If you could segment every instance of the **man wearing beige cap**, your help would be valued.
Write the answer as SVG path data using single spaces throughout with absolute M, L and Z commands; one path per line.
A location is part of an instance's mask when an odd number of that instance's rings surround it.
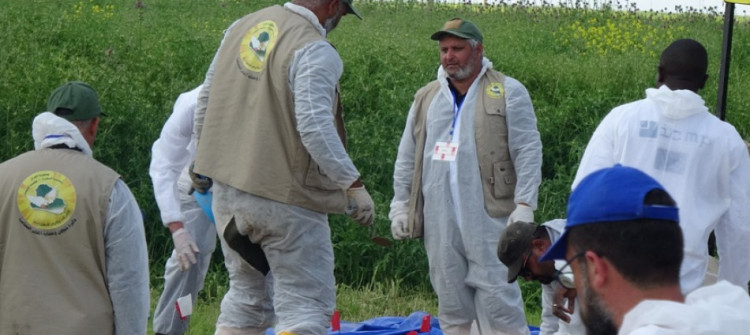
M 142 216 L 134 197 L 119 175 L 93 158 L 91 149 L 97 133 L 101 111 L 97 94 L 89 85 L 82 82 L 70 82 L 54 90 L 48 101 L 48 110 L 34 118 L 32 129 L 35 149 L 0 164 L 0 273 L 0 334 L 145 334 L 149 310 L 148 260 Z
M 526 334 L 528 331 L 519 286 L 497 279 L 506 277 L 508 269 L 498 260 L 496 252 L 500 235 L 507 223 L 518 221 L 533 222 L 533 210 L 536 206 L 538 187 L 541 181 L 541 143 L 530 97 L 521 83 L 493 69 L 490 61 L 483 56 L 482 34 L 473 23 L 458 18 L 449 21 L 430 38 L 438 41 L 441 65 L 435 80 L 418 91 L 409 112 L 394 169 L 394 194 L 389 215 L 393 237 L 397 239 L 423 237 L 429 261 L 431 282 L 438 296 L 440 328 L 448 335 L 469 333 L 474 321 L 482 334 Z
M 195 112 L 195 126 L 197 153 L 191 174 L 195 191 L 203 193 L 213 183 L 213 213 L 232 284 L 222 301 L 215 334 L 264 334 L 267 327 L 274 326 L 277 334 L 315 335 L 325 333 L 335 306 L 334 256 L 327 216 L 331 213 L 346 213 L 361 225 L 372 225 L 375 206 L 345 148 L 345 133 L 339 96 L 338 81 L 343 72 L 343 64 L 337 51 L 325 38 L 347 12 L 359 17 L 352 7 L 352 0 L 296 0 L 281 6 L 272 6 L 247 15 L 231 24 L 208 70 Z

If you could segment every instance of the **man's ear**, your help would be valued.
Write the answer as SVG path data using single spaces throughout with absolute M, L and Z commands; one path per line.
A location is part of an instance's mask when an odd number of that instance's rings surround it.
M 593 251 L 590 250 L 585 252 L 585 260 L 587 264 L 587 269 L 589 277 L 589 281 L 592 288 L 600 289 L 601 288 L 609 283 L 612 269 L 611 264 Z
M 100 122 L 100 118 L 99 117 L 96 117 L 90 122 L 89 127 L 89 131 L 92 136 L 95 137 L 98 131 L 98 127 Z
M 330 0 L 327 5 L 328 17 L 331 17 L 337 15 L 339 11 L 340 5 L 340 0 Z
M 656 78 L 655 87 L 657 88 L 664 84 L 665 79 L 666 80 L 665 75 L 666 77 L 665 72 L 661 65 L 660 67 L 659 65 Z

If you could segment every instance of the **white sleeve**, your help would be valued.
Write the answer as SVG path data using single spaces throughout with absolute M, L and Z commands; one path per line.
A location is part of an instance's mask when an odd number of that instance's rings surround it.
M 240 21 L 237 20 L 225 31 L 224 36 L 218 49 L 214 56 L 205 76 L 205 78 L 198 96 L 196 108 L 194 114 L 194 118 L 193 133 L 195 134 L 196 144 L 199 142 L 203 124 L 204 124 L 205 114 L 208 103 L 210 90 L 212 83 L 216 64 L 219 51 L 224 43 L 226 37 L 234 26 Z
M 735 132 L 733 137 L 737 137 L 737 141 L 732 141 L 731 148 L 730 194 L 731 198 L 729 210 L 720 220 L 715 229 L 720 262 L 718 279 L 728 281 L 742 288 L 747 292 L 750 279 L 750 234 L 750 193 L 750 158 L 745 145 Z
M 411 190 L 415 165 L 415 155 L 421 155 L 424 153 L 416 153 L 416 140 L 413 135 L 414 127 L 414 103 L 412 103 L 408 113 L 404 130 L 402 134 L 394 167 L 393 185 L 394 191 L 394 196 L 391 203 L 391 208 L 398 207 L 402 208 L 408 206 Z
M 342 189 L 346 189 L 359 178 L 359 174 L 347 153 L 335 126 L 333 113 L 335 101 L 336 88 L 340 77 L 343 71 L 343 64 L 337 52 L 328 42 L 322 40 L 311 43 L 296 51 L 289 72 L 290 87 L 294 95 L 294 104 L 297 127 L 303 145 L 321 169 L 330 179 L 338 184 Z
M 197 90 L 181 94 L 176 101 L 172 113 L 162 129 L 160 136 L 154 143 L 152 147 L 152 156 L 149 171 L 153 186 L 156 201 L 161 213 L 161 218 L 164 225 L 176 221 L 185 221 L 180 209 L 180 205 L 177 181 L 184 168 L 194 157 L 194 148 L 189 148 L 193 132 L 193 116 L 197 99 Z
M 553 314 L 552 306 L 554 298 L 555 290 L 554 283 L 550 283 L 549 285 L 542 284 L 542 303 L 542 309 L 540 331 L 539 335 L 553 335 L 558 331 L 559 325 L 559 318 Z
M 571 187 L 574 190 L 580 181 L 591 173 L 600 169 L 613 166 L 617 162 L 614 157 L 616 129 L 617 123 L 613 110 L 603 119 L 594 132 L 587 145 Z
M 145 334 L 150 310 L 148 257 L 142 215 L 134 197 L 128 187 L 122 180 L 118 179 L 115 184 L 110 199 L 104 232 L 107 284 L 113 307 L 115 324 L 115 334 Z
M 541 184 L 542 146 L 531 99 L 525 87 L 515 79 L 506 77 L 505 83 L 506 97 L 506 119 L 508 131 L 508 143 L 511 158 L 516 171 L 517 179 L 515 190 L 515 203 L 526 203 L 536 210 L 538 197 L 538 188 Z

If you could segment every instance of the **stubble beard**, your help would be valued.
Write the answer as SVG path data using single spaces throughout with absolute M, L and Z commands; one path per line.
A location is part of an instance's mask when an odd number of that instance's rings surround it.
M 586 327 L 586 335 L 617 335 L 618 330 L 611 315 L 598 294 L 590 286 L 586 277 L 581 275 L 583 283 L 582 282 L 585 295 L 583 303 L 580 310 L 582 321 Z

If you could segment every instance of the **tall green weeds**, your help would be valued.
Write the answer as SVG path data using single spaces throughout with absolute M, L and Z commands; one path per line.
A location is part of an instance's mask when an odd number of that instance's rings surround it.
M 692 37 L 702 42 L 709 50 L 711 79 L 702 94 L 711 110 L 715 104 L 721 40 L 721 18 L 716 14 L 678 14 L 622 12 L 612 8 L 594 9 L 576 2 L 567 8 L 505 4 L 479 5 L 406 2 L 356 1 L 356 6 L 364 18 L 363 22 L 349 15 L 329 37 L 346 64 L 341 84 L 349 137 L 349 151 L 376 203 L 378 235 L 389 236 L 388 206 L 392 195 L 393 162 L 414 91 L 434 78 L 439 62 L 437 44 L 428 37 L 447 20 L 458 16 L 474 21 L 483 30 L 486 55 L 499 70 L 525 84 L 533 100 L 544 147 L 543 180 L 536 217 L 540 222 L 564 216 L 570 185 L 587 140 L 602 117 L 616 105 L 644 97 L 644 89 L 653 85 L 660 50 L 675 38 Z M 160 289 L 164 262 L 173 245 L 160 220 L 147 173 L 151 148 L 179 93 L 199 85 L 227 26 L 242 15 L 280 1 L 160 0 L 71 0 L 49 1 L 7 0 L 0 2 L 0 19 L 3 23 L 0 38 L 0 118 L 6 125 L 0 129 L 0 161 L 31 149 L 30 123 L 34 116 L 45 109 L 48 93 L 67 80 L 85 80 L 97 88 L 106 114 L 94 149 L 96 158 L 118 171 L 134 192 L 145 215 L 153 288 Z M 369 232 L 342 215 L 331 217 L 338 283 L 353 288 L 395 284 L 401 291 L 430 291 L 426 258 L 421 241 L 398 242 L 387 249 L 369 242 Z M 745 137 L 749 135 L 750 85 L 750 28 L 745 20 L 736 25 L 727 117 Z M 227 277 L 217 250 L 202 297 L 208 300 L 218 299 L 226 288 Z M 523 283 L 528 311 L 538 310 L 538 284 Z

